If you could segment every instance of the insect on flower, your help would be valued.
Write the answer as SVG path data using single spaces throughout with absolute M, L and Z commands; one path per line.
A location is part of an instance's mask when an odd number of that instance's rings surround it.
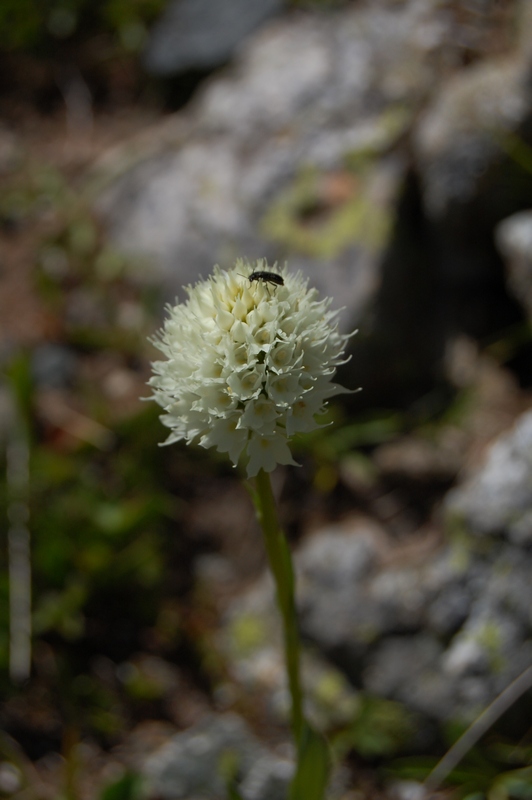
M 275 272 L 260 270 L 258 270 L 251 273 L 248 277 L 250 282 L 257 281 L 261 281 L 268 284 L 273 285 L 284 285 L 284 280 L 282 276 Z

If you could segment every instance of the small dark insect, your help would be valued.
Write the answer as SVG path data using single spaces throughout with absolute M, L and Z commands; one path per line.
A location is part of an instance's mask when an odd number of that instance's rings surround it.
M 276 273 L 269 271 L 256 271 L 248 276 L 249 282 L 256 281 L 262 281 L 268 284 L 274 285 L 284 285 L 284 280 L 282 276 Z

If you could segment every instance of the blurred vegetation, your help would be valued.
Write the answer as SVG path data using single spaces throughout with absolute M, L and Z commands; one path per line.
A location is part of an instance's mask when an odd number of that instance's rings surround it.
M 57 41 L 80 37 L 87 39 L 95 35 L 110 35 L 120 47 L 127 51 L 138 52 L 144 43 L 148 27 L 158 16 L 169 0 L 3 0 L 0 4 L 0 49 L 8 51 L 20 50 L 41 55 L 48 55 Z M 329 9 L 346 4 L 346 0 L 291 0 L 288 4 L 296 7 Z
M 59 746 L 63 726 L 71 724 L 109 744 L 165 693 L 148 674 L 145 679 L 129 660 L 144 649 L 173 658 L 183 643 L 178 603 L 191 581 L 186 539 L 180 535 L 188 480 L 194 481 L 194 457 L 184 462 L 181 448 L 164 449 L 157 446 L 163 435 L 155 404 L 139 402 L 139 395 L 147 395 L 148 360 L 153 353 L 146 337 L 154 330 L 153 308 L 160 305 L 157 291 L 131 277 L 131 265 L 108 247 L 95 218 L 59 170 L 43 162 L 22 159 L 5 183 L 0 208 L 3 235 L 23 237 L 33 264 L 29 271 L 32 290 L 47 321 L 47 328 L 20 345 L 13 342 L 3 354 L 4 377 L 2 391 L 10 395 L 30 446 L 29 506 L 32 556 L 33 674 L 30 683 L 19 688 L 9 680 L 9 589 L 7 541 L 0 546 L 0 689 L 4 698 L 2 725 L 33 756 Z M 10 500 L 3 454 L 0 486 L 0 517 L 6 522 Z M 133 781 L 125 778 L 104 794 L 105 798 L 133 797 Z M 46 361 L 47 346 L 59 357 L 60 372 Z M 106 668 L 97 666 L 104 655 Z
M 165 4 L 166 0 L 2 0 L 0 7 L 0 45 L 3 50 L 11 51 L 20 50 L 40 55 L 49 55 L 57 41 L 78 38 L 86 39 L 97 34 L 111 35 L 118 46 L 127 51 L 138 51 L 144 43 L 148 25 L 154 20 Z
M 25 236 L 30 243 L 32 288 L 47 316 L 51 333 L 13 348 L 4 362 L 7 389 L 13 398 L 30 445 L 30 524 L 32 545 L 33 671 L 30 683 L 20 688 L 9 680 L 7 546 L 0 547 L 0 688 L 4 697 L 3 728 L 34 758 L 50 749 L 61 750 L 67 764 L 64 797 L 76 800 L 80 777 L 74 746 L 65 751 L 65 730 L 78 742 L 88 735 L 106 747 L 113 745 L 139 720 L 172 717 L 164 702 L 172 680 L 160 664 L 191 671 L 207 695 L 229 672 L 212 636 L 218 622 L 212 601 L 198 603 L 192 563 L 204 546 L 187 536 L 187 508 L 197 486 L 231 473 L 222 462 L 194 449 L 157 447 L 163 435 L 155 405 L 140 403 L 154 352 L 146 341 L 160 315 L 161 299 L 154 287 L 140 279 L 143 270 L 110 248 L 86 201 L 61 170 L 40 160 L 22 158 L 6 181 L 0 201 L 0 222 L 5 236 Z M 422 412 L 376 411 L 352 418 L 339 406 L 332 406 L 323 422 L 330 424 L 296 440 L 296 456 L 303 464 L 307 482 L 292 493 L 302 507 L 309 492 L 321 497 L 325 514 L 339 514 L 346 485 L 365 503 L 378 490 L 379 474 L 371 458 L 372 449 L 411 432 L 435 441 L 445 424 L 460 424 L 475 410 L 470 391 L 465 389 L 441 415 L 428 403 Z M 336 721 L 329 732 L 336 757 L 366 764 L 394 778 L 424 779 L 436 762 L 435 756 L 392 760 L 410 750 L 415 739 L 416 721 L 400 704 L 360 694 L 349 720 Z M 448 780 L 460 797 L 508 800 L 532 797 L 532 751 L 526 735 L 518 744 L 498 734 L 474 750 Z M 50 384 L 39 363 L 43 343 L 60 347 L 69 369 L 59 385 Z M 142 784 L 134 773 L 126 772 L 101 790 L 101 800 L 137 800 Z M 262 634 L 244 619 L 235 634 L 239 647 L 254 646 Z M 6 749 L 0 757 L 24 776 L 26 764 Z M 9 498 L 5 481 L 0 481 L 0 517 L 7 518 Z M 70 417 L 59 412 L 66 406 L 76 411 Z M 331 684 L 322 688 L 330 702 Z
M 212 459 L 199 450 L 157 446 L 164 434 L 155 404 L 140 404 L 153 353 L 146 339 L 158 323 L 162 302 L 158 290 L 142 279 L 142 267 L 110 247 L 78 184 L 56 165 L 21 154 L 4 180 L 0 197 L 0 235 L 10 241 L 19 236 L 29 250 L 32 289 L 47 321 L 45 331 L 21 344 L 11 341 L 2 354 L 6 390 L 14 401 L 30 446 L 30 525 L 32 546 L 33 672 L 28 684 L 17 686 L 9 678 L 9 590 L 7 541 L 0 544 L 0 724 L 9 735 L 0 741 L 0 761 L 30 780 L 29 756 L 34 760 L 50 751 L 61 752 L 67 766 L 63 797 L 75 800 L 80 780 L 74 747 L 65 747 L 65 730 L 78 743 L 87 735 L 106 748 L 113 745 L 141 719 L 173 719 L 165 701 L 170 679 L 147 655 L 191 674 L 207 696 L 226 671 L 222 656 L 211 643 L 218 621 L 212 603 L 190 609 L 195 602 L 194 558 L 214 542 L 193 540 L 187 533 L 189 503 L 199 485 L 234 475 L 221 459 Z M 288 476 L 295 511 L 286 515 L 297 538 L 297 516 L 312 493 L 320 498 L 317 517 L 338 516 L 355 497 L 365 509 L 378 489 L 379 475 L 370 455 L 375 448 L 412 431 L 433 441 L 446 423 L 459 424 L 475 407 L 467 388 L 442 412 L 380 410 L 350 418 L 340 406 L 332 407 L 324 421 L 331 424 L 296 440 L 296 458 L 303 463 L 302 476 Z M 138 56 L 149 26 L 167 0 L 1 0 L 0 5 L 0 48 L 6 53 L 28 53 L 45 61 L 59 45 L 102 39 L 113 43 L 109 53 Z M 366 226 L 366 206 L 354 178 L 364 187 L 365 166 L 374 155 L 367 153 L 350 163 L 340 183 L 327 186 L 315 171 L 302 174 L 263 223 L 272 238 L 292 248 L 327 256 L 350 239 L 354 223 Z M 414 746 L 416 721 L 400 704 L 361 695 L 350 721 L 330 731 L 336 756 L 369 765 L 391 778 L 424 780 L 437 761 L 435 756 L 396 758 Z M 471 752 L 446 782 L 460 798 L 493 800 L 532 799 L 532 747 L 529 730 L 513 735 L 497 731 Z M 100 800 L 138 800 L 142 784 L 134 772 L 125 772 L 101 789 Z M 42 365 L 42 344 L 60 348 L 65 373 L 56 386 Z M 237 646 L 244 650 L 261 640 L 262 630 L 245 618 L 234 632 Z M 9 502 L 5 453 L 1 453 L 0 516 L 6 528 Z M 531 331 L 501 338 L 492 347 L 503 361 Z M 316 5 L 326 8 L 340 4 L 334 0 L 291 0 L 293 6 Z M 377 215 L 369 229 L 377 239 L 388 222 Z M 332 192 L 339 199 L 331 214 L 323 213 Z M 440 749 L 452 743 L 461 731 L 447 732 Z M 18 740 L 22 754 L 11 743 Z
M 445 789 L 452 792 L 452 796 L 464 800 L 526 800 L 532 797 L 532 731 L 529 731 L 516 742 L 514 736 L 509 736 L 500 731 L 488 734 L 481 743 L 471 749 L 463 760 L 445 779 Z M 433 756 L 423 755 L 398 759 L 389 762 L 385 769 L 388 775 L 396 779 L 424 782 L 438 762 Z M 463 732 L 463 727 L 454 723 L 446 726 L 444 733 L 445 744 L 449 748 Z
M 62 750 L 67 765 L 65 797 L 76 797 L 76 781 L 80 780 L 74 745 L 64 750 L 65 730 L 79 742 L 88 734 L 106 747 L 118 741 L 137 719 L 168 717 L 165 702 L 168 680 L 145 656 L 163 658 L 168 664 L 201 672 L 213 686 L 228 672 L 211 639 L 216 623 L 211 602 L 188 615 L 188 592 L 195 587 L 191 567 L 199 546 L 186 536 L 187 504 L 196 486 L 228 471 L 226 466 L 191 448 L 159 448 L 163 434 L 155 404 L 140 403 L 154 352 L 146 340 L 156 325 L 162 302 L 155 288 L 139 278 L 143 271 L 110 248 L 84 197 L 58 168 L 37 159 L 21 158 L 6 181 L 0 201 L 0 222 L 5 236 L 22 236 L 29 244 L 31 287 L 48 321 L 49 332 L 13 348 L 4 363 L 6 384 L 27 434 L 30 451 L 29 507 L 32 554 L 33 663 L 30 683 L 20 688 L 9 680 L 8 555 L 5 543 L 0 550 L 0 688 L 4 697 L 3 718 L 5 730 L 34 758 L 50 749 Z M 341 480 L 342 463 L 364 475 L 371 465 L 363 450 L 394 437 L 404 426 L 403 416 L 384 412 L 348 423 L 338 406 L 330 411 L 332 425 L 298 441 L 297 448 L 302 461 L 315 464 L 314 490 L 329 498 Z M 371 760 L 402 752 L 409 728 L 408 718 L 396 704 L 367 699 L 357 703 L 351 722 L 337 731 L 336 749 L 343 754 L 352 750 Z M 127 773 L 103 789 L 102 798 L 133 800 L 139 793 L 137 776 Z M 66 373 L 57 381 L 41 364 L 43 344 L 59 347 Z M 0 484 L 0 517 L 7 518 L 9 499 L 4 480 Z M 17 761 L 6 753 L 4 760 L 16 765 Z M 76 410 L 73 415 L 63 413 L 65 407 Z

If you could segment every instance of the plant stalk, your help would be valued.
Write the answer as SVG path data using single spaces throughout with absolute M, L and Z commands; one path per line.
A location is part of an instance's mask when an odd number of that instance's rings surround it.
M 269 565 L 273 575 L 276 587 L 277 600 L 282 619 L 285 658 L 291 702 L 291 722 L 293 734 L 297 745 L 300 743 L 304 728 L 303 701 L 300 673 L 300 640 L 297 622 L 295 599 L 295 582 L 290 550 L 285 536 L 279 525 L 269 474 L 261 469 L 256 478 L 256 489 L 255 500 L 260 523 L 263 531 Z

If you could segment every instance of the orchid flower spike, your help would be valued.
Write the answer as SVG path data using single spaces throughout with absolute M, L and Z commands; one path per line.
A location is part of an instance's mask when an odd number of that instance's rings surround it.
M 287 442 L 296 433 L 310 431 L 319 426 L 314 417 L 322 413 L 329 398 L 345 390 L 331 381 L 338 365 L 345 362 L 343 353 L 350 335 L 338 333 L 337 311 L 330 311 L 330 299 L 320 299 L 300 273 L 292 274 L 286 268 L 277 271 L 261 260 L 252 264 L 240 260 L 228 271 L 216 267 L 209 278 L 187 288 L 188 300 L 170 308 L 163 328 L 153 341 L 166 358 L 153 364 L 154 374 L 149 383 L 153 390 L 153 398 L 165 411 L 162 421 L 172 431 L 164 444 L 183 441 L 227 453 L 235 466 L 244 459 L 248 477 L 255 477 L 260 470 L 271 472 L 277 464 L 295 464 Z M 278 280 L 261 278 L 261 274 L 279 276 Z

